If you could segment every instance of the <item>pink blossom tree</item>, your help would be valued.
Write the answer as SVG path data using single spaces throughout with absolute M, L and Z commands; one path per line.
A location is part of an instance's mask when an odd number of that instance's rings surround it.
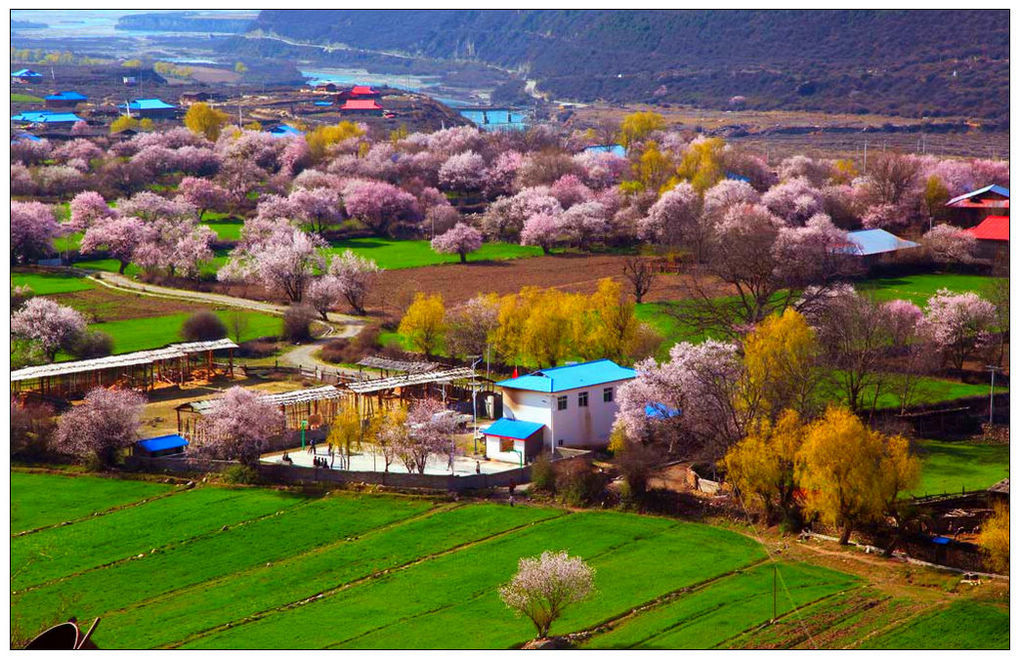
M 401 224 L 416 224 L 420 219 L 420 211 L 414 196 L 388 183 L 377 181 L 370 181 L 354 184 L 344 194 L 344 201 L 348 215 L 357 219 L 378 235 L 385 235 Z
M 761 196 L 761 203 L 773 213 L 787 222 L 796 225 L 802 225 L 812 216 L 821 212 L 823 208 L 823 199 L 820 191 L 812 186 L 805 178 L 794 178 L 782 182 L 772 187 Z
M 449 157 L 439 169 L 439 182 L 442 188 L 465 193 L 475 192 L 481 190 L 485 183 L 488 175 L 486 169 L 484 160 L 481 155 L 469 150 Z
M 925 310 L 925 316 L 921 324 L 921 333 L 930 340 L 938 352 L 956 369 L 962 369 L 964 361 L 973 354 L 974 350 L 990 342 L 990 333 L 994 327 L 996 320 L 995 306 L 975 293 L 971 292 L 957 294 L 942 288 L 928 300 Z
M 520 233 L 521 245 L 533 245 L 540 246 L 545 254 L 549 254 L 552 248 L 563 233 L 563 228 L 561 222 L 562 214 L 535 213 L 526 221 Z
M 33 165 L 41 163 L 49 158 L 52 150 L 52 145 L 47 139 L 33 140 L 23 138 L 12 140 L 10 150 L 11 162 L 20 162 L 25 165 Z
M 178 194 L 185 201 L 196 208 L 198 218 L 202 217 L 206 211 L 225 211 L 229 200 L 228 192 L 210 179 L 190 176 L 185 176 L 178 186 Z
M 287 139 L 287 143 L 280 155 L 279 159 L 281 167 L 281 171 L 292 177 L 301 172 L 311 161 L 311 154 L 310 149 L 304 136 L 297 136 Z
M 88 124 L 84 120 L 80 120 L 75 122 L 72 126 L 71 130 L 71 134 L 75 136 L 80 136 L 87 135 L 89 130 Z
M 937 224 L 921 238 L 921 242 L 931 255 L 932 259 L 938 263 L 969 263 L 973 261 L 976 247 L 976 239 L 972 234 L 953 226 L 946 224 Z
M 704 192 L 703 201 L 703 214 L 708 218 L 708 222 L 713 224 L 720 219 L 730 207 L 739 204 L 757 204 L 760 200 L 760 195 L 748 182 L 732 179 L 724 179 Z
M 85 231 L 79 249 L 82 254 L 88 254 L 103 249 L 120 262 L 119 273 L 123 274 L 127 266 L 132 260 L 135 250 L 140 246 L 155 239 L 156 230 L 136 217 L 126 217 L 114 216 L 97 221 Z
M 517 172 L 521 165 L 523 157 L 519 151 L 512 150 L 499 153 L 489 166 L 485 189 L 485 193 L 490 199 L 503 195 L 511 195 L 517 192 L 515 185 Z
M 215 175 L 219 171 L 221 164 L 221 158 L 213 149 L 199 146 L 184 146 L 176 150 L 176 163 L 177 169 L 189 175 L 206 177 Z
M 424 398 L 413 403 L 408 412 L 406 424 L 408 432 L 400 437 L 401 442 L 396 449 L 397 455 L 409 473 L 416 472 L 423 475 L 430 456 L 435 455 L 447 456 L 448 464 L 452 465 L 454 447 L 452 441 L 452 436 L 456 429 L 456 425 L 453 413 L 438 399 Z
M 333 276 L 327 275 L 315 279 L 309 283 L 304 295 L 304 302 L 318 312 L 323 320 L 328 320 L 328 312 L 333 309 L 343 296 L 343 288 L 339 279 Z
M 27 196 L 36 193 L 37 186 L 28 168 L 19 162 L 12 162 L 10 168 L 10 192 L 12 195 Z
M 581 169 L 580 178 L 589 187 L 595 189 L 603 189 L 616 185 L 630 169 L 630 163 L 626 158 L 607 152 L 586 151 L 574 156 L 573 160 Z
M 174 222 L 193 221 L 198 219 L 197 207 L 184 199 L 170 199 L 149 191 L 142 191 L 127 199 L 118 199 L 117 204 L 117 210 L 121 215 L 136 217 L 146 222 L 151 223 L 161 219 Z
M 228 390 L 223 397 L 217 400 L 210 411 L 200 421 L 202 432 L 197 433 L 194 448 L 198 453 L 218 459 L 235 460 L 247 466 L 257 466 L 261 455 L 269 448 L 269 441 L 285 431 L 283 414 L 278 407 L 265 399 L 265 395 L 236 385 Z
M 573 174 L 567 174 L 556 181 L 549 187 L 549 194 L 557 199 L 565 210 L 576 204 L 587 202 L 592 200 L 593 196 L 592 190 L 581 181 L 579 177 Z
M 131 164 L 145 171 L 148 176 L 155 177 L 178 170 L 178 163 L 177 152 L 162 146 L 151 146 L 138 151 L 131 159 Z
M 663 194 L 648 211 L 648 215 L 638 223 L 639 235 L 646 240 L 653 241 L 660 244 L 675 246 L 687 243 L 697 250 L 703 241 L 698 221 L 702 211 L 702 201 L 700 196 L 690 183 L 685 181 Z
M 858 274 L 858 260 L 843 251 L 848 242 L 846 232 L 834 226 L 829 217 L 823 214 L 816 214 L 802 226 L 785 226 L 780 228 L 772 248 L 772 255 L 775 265 L 774 274 L 790 287 L 808 286 L 839 275 L 846 276 Z
M 895 299 L 883 304 L 883 310 L 889 331 L 892 337 L 893 345 L 899 348 L 906 347 L 910 341 L 917 333 L 919 325 L 923 317 L 923 311 L 915 304 L 909 301 L 901 299 Z
M 503 197 L 489 205 L 482 219 L 483 230 L 490 238 L 509 241 L 517 240 L 525 222 L 535 214 L 559 215 L 563 210 L 558 200 L 550 195 L 548 187 L 542 186 L 524 188 L 512 197 Z
M 560 216 L 560 224 L 565 232 L 580 249 L 586 249 L 593 243 L 604 241 L 608 236 L 611 229 L 605 206 L 594 200 L 573 205 Z
M 551 625 L 560 618 L 568 605 L 582 601 L 594 591 L 594 571 L 579 557 L 570 557 L 565 550 L 557 553 L 544 552 L 538 557 L 520 559 L 517 572 L 510 582 L 500 588 L 500 595 L 507 607 L 529 618 L 535 626 L 538 638 L 544 638 L 548 636 Z
M 55 219 L 52 208 L 40 202 L 28 202 L 12 201 L 10 207 L 11 263 L 23 263 L 46 255 L 53 251 L 52 240 L 62 234 L 62 229 Z
M 292 302 L 300 302 L 309 281 L 323 266 L 323 260 L 319 250 L 327 245 L 320 237 L 301 231 L 283 220 L 277 220 L 268 232 L 260 238 L 240 245 L 231 252 L 230 260 L 217 272 L 217 278 L 222 281 L 242 281 L 280 291 Z
M 118 454 L 129 447 L 138 437 L 138 431 L 145 400 L 141 394 L 131 390 L 96 388 L 87 393 L 82 404 L 73 407 L 59 418 L 55 439 L 57 447 L 63 452 L 81 459 L 93 458 L 106 468 L 116 463 Z
M 293 178 L 293 186 L 296 188 L 312 189 L 321 187 L 334 188 L 339 188 L 341 179 L 338 176 L 314 169 L 306 169 Z
M 55 159 L 61 162 L 68 162 L 72 160 L 81 160 L 87 163 L 95 159 L 101 158 L 104 154 L 103 150 L 87 139 L 79 139 L 69 141 L 54 149 L 52 154 Z
M 453 254 L 459 254 L 461 263 L 466 263 L 466 257 L 468 253 L 478 250 L 482 245 L 482 234 L 476 229 L 461 222 L 442 235 L 435 237 L 431 242 L 432 249 L 438 253 Z
M 340 222 L 343 218 L 341 203 L 337 192 L 329 188 L 320 187 L 313 189 L 296 189 L 289 195 L 288 200 L 296 211 L 296 215 L 291 219 L 310 230 L 320 234 L 324 233 L 329 227 Z
M 341 294 L 357 315 L 365 315 L 365 302 L 372 285 L 375 281 L 380 270 L 375 261 L 358 255 L 348 249 L 330 260 L 328 271 L 329 275 L 337 280 Z
M 217 174 L 217 182 L 231 194 L 231 202 L 242 205 L 250 192 L 254 191 L 260 184 L 268 178 L 269 174 L 266 170 L 261 168 L 252 161 L 243 159 L 229 159 L 222 164 Z
M 74 196 L 69 205 L 71 226 L 78 230 L 84 230 L 99 220 L 111 217 L 115 214 L 101 194 L 94 191 L 84 191 Z
M 816 160 L 804 155 L 796 155 L 783 159 L 778 168 L 778 174 L 781 181 L 785 181 L 799 177 L 804 179 L 812 186 L 819 187 L 825 184 L 832 175 L 832 162 L 823 160 Z
M 35 173 L 35 180 L 41 192 L 48 195 L 64 197 L 78 192 L 86 188 L 86 178 L 80 170 L 69 165 L 52 165 L 39 167 Z
M 887 229 L 908 224 L 910 219 L 899 206 L 892 204 L 884 203 L 880 203 L 867 208 L 861 218 L 862 225 L 867 229 L 880 228 Z
M 61 305 L 46 297 L 33 297 L 20 308 L 11 315 L 11 333 L 18 337 L 37 342 L 48 360 L 52 361 L 60 348 L 69 346 L 71 342 L 85 331 L 86 325 L 84 317 L 74 309 Z

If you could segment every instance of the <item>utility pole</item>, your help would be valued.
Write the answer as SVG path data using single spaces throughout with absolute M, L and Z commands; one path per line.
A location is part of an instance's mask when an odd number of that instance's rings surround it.
M 989 425 L 993 424 L 994 402 L 994 396 L 995 376 L 996 372 L 1002 370 L 1001 367 L 994 365 L 986 365 L 985 370 L 989 371 L 991 375 L 990 391 L 989 398 L 989 417 L 988 421 Z
M 866 138 L 864 143 L 863 158 L 863 174 L 867 174 L 867 152 L 868 142 Z

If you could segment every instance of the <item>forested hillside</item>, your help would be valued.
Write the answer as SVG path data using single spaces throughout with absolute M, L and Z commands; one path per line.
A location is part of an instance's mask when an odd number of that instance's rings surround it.
M 507 10 L 499 11 L 349 10 L 309 11 L 263 10 L 252 28 L 313 44 L 343 44 L 360 49 L 395 52 L 426 58 L 473 60 L 524 73 L 553 97 L 578 100 L 646 101 L 724 106 L 740 95 L 746 107 L 800 109 L 935 116 L 960 115 L 999 120 L 1008 119 L 1008 14 L 1004 11 L 653 11 Z

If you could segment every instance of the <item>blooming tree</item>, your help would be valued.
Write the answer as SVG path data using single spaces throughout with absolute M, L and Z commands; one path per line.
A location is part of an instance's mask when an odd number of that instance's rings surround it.
M 85 318 L 75 309 L 59 304 L 48 297 L 33 297 L 11 315 L 11 333 L 16 336 L 37 342 L 47 357 L 51 362 L 60 348 L 69 346 L 71 342 L 86 330 Z
M 487 173 L 484 160 L 481 155 L 469 150 L 449 157 L 439 169 L 439 184 L 446 189 L 467 193 L 479 190 L 483 187 L 487 179 Z
M 143 395 L 131 390 L 96 388 L 87 393 L 82 404 L 73 407 L 59 418 L 55 439 L 58 448 L 65 453 L 82 458 L 94 457 L 104 466 L 112 466 L 119 452 L 129 447 L 137 439 L 141 416 L 145 401 Z
M 556 181 L 550 186 L 549 191 L 550 195 L 556 198 L 564 209 L 568 209 L 573 205 L 586 202 L 591 201 L 593 197 L 593 193 L 591 189 L 581 181 L 579 177 L 573 174 L 567 174 Z
M 529 218 L 525 223 L 520 233 L 521 245 L 534 245 L 542 247 L 543 253 L 548 254 L 564 231 L 561 222 L 562 214 L 537 213 Z
M 257 465 L 260 457 L 269 447 L 269 441 L 284 432 L 284 417 L 278 407 L 266 400 L 264 394 L 238 386 L 229 389 L 222 398 L 217 400 L 210 411 L 200 421 L 200 432 L 196 434 L 195 451 L 218 459 L 237 460 L 242 464 L 252 466 Z
M 691 184 L 685 181 L 663 194 L 648 211 L 648 215 L 638 223 L 639 234 L 642 238 L 662 244 L 675 246 L 686 243 L 696 246 L 702 242 L 698 220 L 702 210 L 701 197 Z
M 549 194 L 549 190 L 546 186 L 526 187 L 512 197 L 503 197 L 490 204 L 482 218 L 482 226 L 487 236 L 502 240 L 516 240 L 528 219 L 537 214 L 558 215 L 562 213 L 562 207 L 557 199 Z
M 921 324 L 921 333 L 929 339 L 939 353 L 957 369 L 961 369 L 965 360 L 971 355 L 976 348 L 981 347 L 990 341 L 990 333 L 996 321 L 995 306 L 972 291 L 958 294 L 942 288 L 928 300 L 925 310 L 925 316 Z
M 976 239 L 972 234 L 953 226 L 946 224 L 937 224 L 921 238 L 922 244 L 930 253 L 934 261 L 941 263 L 968 263 L 974 261 L 974 252 L 976 248 Z
M 280 291 L 292 302 L 300 302 L 308 283 L 317 271 L 321 270 L 324 261 L 318 250 L 327 244 L 316 235 L 311 235 L 291 226 L 284 220 L 277 220 L 266 235 L 257 240 L 241 244 L 231 252 L 230 260 L 216 273 L 220 281 L 242 281 Z
M 123 274 L 128 264 L 132 261 L 135 252 L 139 247 L 156 239 L 157 233 L 154 227 L 135 217 L 120 217 L 116 216 L 97 221 L 85 231 L 79 249 L 83 255 L 103 249 L 120 262 L 118 273 Z
M 76 193 L 84 189 L 86 185 L 85 177 L 80 169 L 67 165 L 54 165 L 40 167 L 36 170 L 35 179 L 40 191 L 49 195 L 64 196 Z
M 452 354 L 465 357 L 483 355 L 490 344 L 490 336 L 499 325 L 499 298 L 494 294 L 481 294 L 448 311 L 445 318 L 448 329 L 446 337 L 446 348 Z
M 822 211 L 824 202 L 821 192 L 815 188 L 804 178 L 799 177 L 784 181 L 772 187 L 761 196 L 761 203 L 773 213 L 791 224 L 800 225 L 805 223 L 809 218 Z
M 80 160 L 85 162 L 86 164 L 95 159 L 101 158 L 104 154 L 103 150 L 87 139 L 79 139 L 69 141 L 54 149 L 52 155 L 56 160 L 67 163 L 73 160 Z
M 348 248 L 342 253 L 331 258 L 328 269 L 329 275 L 337 280 L 340 293 L 357 314 L 364 315 L 366 297 L 380 270 L 375 261 L 358 255 Z
M 197 209 L 197 215 L 200 219 L 206 211 L 225 211 L 230 194 L 222 187 L 209 179 L 190 176 L 185 176 L 178 186 L 178 193 L 182 199 Z
M 313 280 L 308 286 L 304 295 L 304 301 L 320 314 L 322 320 L 327 320 L 329 312 L 343 296 L 343 287 L 337 277 L 327 275 Z
M 408 411 L 406 423 L 408 432 L 400 437 L 401 444 L 396 449 L 397 455 L 409 473 L 416 471 L 420 474 L 424 473 L 429 457 L 434 454 L 447 456 L 451 467 L 454 448 L 451 438 L 456 429 L 453 413 L 445 408 L 441 401 L 429 397 L 415 402 Z
M 195 176 L 213 176 L 219 171 L 221 164 L 221 157 L 212 148 L 197 146 L 184 146 L 176 150 L 176 165 L 178 170 L 187 174 Z
M 538 557 L 520 559 L 517 572 L 509 583 L 500 588 L 500 595 L 505 604 L 512 610 L 529 618 L 535 626 L 538 638 L 547 638 L 551 626 L 563 613 L 566 607 L 570 604 L 582 601 L 590 595 L 594 588 L 594 571 L 579 557 L 569 557 L 566 551 L 556 552 L 544 552 Z
M 321 234 L 329 227 L 341 221 L 343 217 L 339 195 L 332 189 L 324 187 L 310 189 L 298 188 L 287 197 L 296 214 L 291 219 L 297 221 L 299 225 L 304 226 L 317 233 Z
M 25 165 L 31 165 L 38 164 L 49 158 L 52 150 L 52 145 L 47 139 L 41 139 L 37 141 L 28 139 L 17 139 L 11 142 L 10 152 L 11 158 L 11 162 L 20 162 Z
M 607 215 L 607 211 L 604 205 L 594 200 L 573 205 L 560 216 L 560 223 L 563 230 L 579 248 L 586 249 L 590 244 L 600 242 L 608 236 L 611 228 Z
M 449 254 L 459 254 L 461 263 L 466 263 L 466 254 L 478 250 L 482 245 L 482 235 L 478 230 L 459 221 L 455 226 L 445 233 L 434 238 L 431 242 L 432 249 L 438 253 Z
M 744 181 L 731 179 L 724 179 L 704 192 L 703 203 L 703 213 L 711 223 L 718 221 L 730 207 L 739 204 L 757 204 L 760 200 L 760 194 L 748 183 Z
M 94 191 L 84 191 L 74 196 L 69 205 L 71 226 L 79 230 L 85 230 L 98 220 L 108 218 L 115 214 L 101 194 Z
M 118 199 L 117 204 L 117 209 L 122 216 L 136 217 L 148 223 L 152 223 L 158 220 L 165 220 L 174 222 L 193 221 L 197 219 L 198 215 L 196 206 L 185 199 L 170 199 L 148 191 L 142 191 L 127 199 Z
M 882 203 L 868 207 L 861 218 L 862 225 L 867 229 L 880 228 L 890 228 L 907 224 L 910 218 L 903 212 L 901 208 L 893 204 Z
M 384 235 L 393 230 L 397 225 L 416 222 L 421 218 L 417 202 L 414 196 L 388 183 L 377 181 L 368 181 L 355 184 L 345 191 L 344 202 L 349 215 L 357 219 L 378 235 Z
M 27 202 L 13 201 L 10 206 L 11 218 L 10 230 L 11 244 L 11 262 L 23 263 L 32 259 L 44 256 L 52 251 L 52 240 L 63 232 L 55 218 L 51 207 L 40 202 Z

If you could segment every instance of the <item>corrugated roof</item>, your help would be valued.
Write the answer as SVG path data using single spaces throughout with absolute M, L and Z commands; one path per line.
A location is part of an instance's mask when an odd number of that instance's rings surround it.
M 177 434 L 156 437 L 140 440 L 136 443 L 139 447 L 151 453 L 164 450 L 182 447 L 189 445 L 188 440 Z
M 44 100 L 71 100 L 82 101 L 87 100 L 87 96 L 75 91 L 63 91 L 46 96 Z
M 261 400 L 274 405 L 282 406 L 313 401 L 335 399 L 343 397 L 345 392 L 332 385 L 326 385 L 321 387 L 306 389 L 301 389 L 282 393 L 261 395 Z M 208 414 L 221 404 L 223 398 L 216 398 L 185 403 L 178 409 L 190 408 L 191 411 L 201 414 Z
M 861 256 L 867 256 L 919 247 L 919 243 L 900 238 L 883 229 L 870 229 L 866 230 L 847 232 L 848 246 L 833 248 L 836 252 Z
M 987 216 L 981 223 L 974 227 L 964 230 L 973 236 L 977 239 L 982 240 L 1009 241 L 1009 216 Z
M 660 403 L 650 403 L 645 406 L 645 414 L 647 418 L 663 419 L 676 417 L 681 415 L 681 411 L 679 409 Z
M 374 100 L 360 100 L 348 99 L 340 109 L 343 110 L 382 110 L 382 107 Z
M 372 95 L 377 93 L 371 86 L 357 85 L 352 88 L 351 93 L 354 95 Z
M 145 351 L 140 351 L 85 360 L 54 363 L 20 369 L 11 373 L 11 381 L 22 381 L 45 377 L 68 375 L 75 373 L 131 366 L 180 357 L 190 353 L 238 347 L 234 342 L 227 338 L 214 341 L 194 342 L 169 345 L 163 348 Z
M 525 440 L 543 428 L 545 424 L 501 418 L 486 428 L 481 430 L 482 434 L 514 439 Z
M 496 383 L 499 387 L 552 393 L 634 378 L 637 374 L 633 369 L 622 367 L 607 358 L 586 363 L 550 368 L 516 378 L 509 379 Z
M 359 394 L 372 393 L 400 387 L 412 386 L 431 383 L 450 382 L 454 380 L 462 380 L 473 379 L 477 376 L 472 369 L 465 367 L 450 369 L 451 370 L 411 373 L 399 376 L 350 383 L 346 386 L 349 390 Z
M 1002 196 L 1009 199 L 1009 190 L 1001 185 L 993 184 L 966 193 L 953 198 L 946 203 L 947 206 L 953 206 L 960 202 L 968 200 L 973 197 L 982 195 L 991 192 Z
M 161 99 L 157 98 L 151 98 L 149 99 L 138 99 L 131 101 L 128 107 L 132 110 L 172 109 L 176 109 L 176 106 L 167 103 Z M 120 104 L 119 107 L 124 108 L 125 104 Z
M 42 77 L 42 74 L 29 69 L 22 69 L 12 73 L 10 77 Z
M 611 145 L 598 145 L 586 147 L 583 151 L 585 152 L 608 153 L 622 157 L 626 157 L 626 151 L 624 146 L 619 144 L 613 144 Z
M 275 137 L 283 137 L 300 136 L 304 134 L 302 131 L 292 126 L 285 124 L 281 124 L 269 130 L 269 134 Z

